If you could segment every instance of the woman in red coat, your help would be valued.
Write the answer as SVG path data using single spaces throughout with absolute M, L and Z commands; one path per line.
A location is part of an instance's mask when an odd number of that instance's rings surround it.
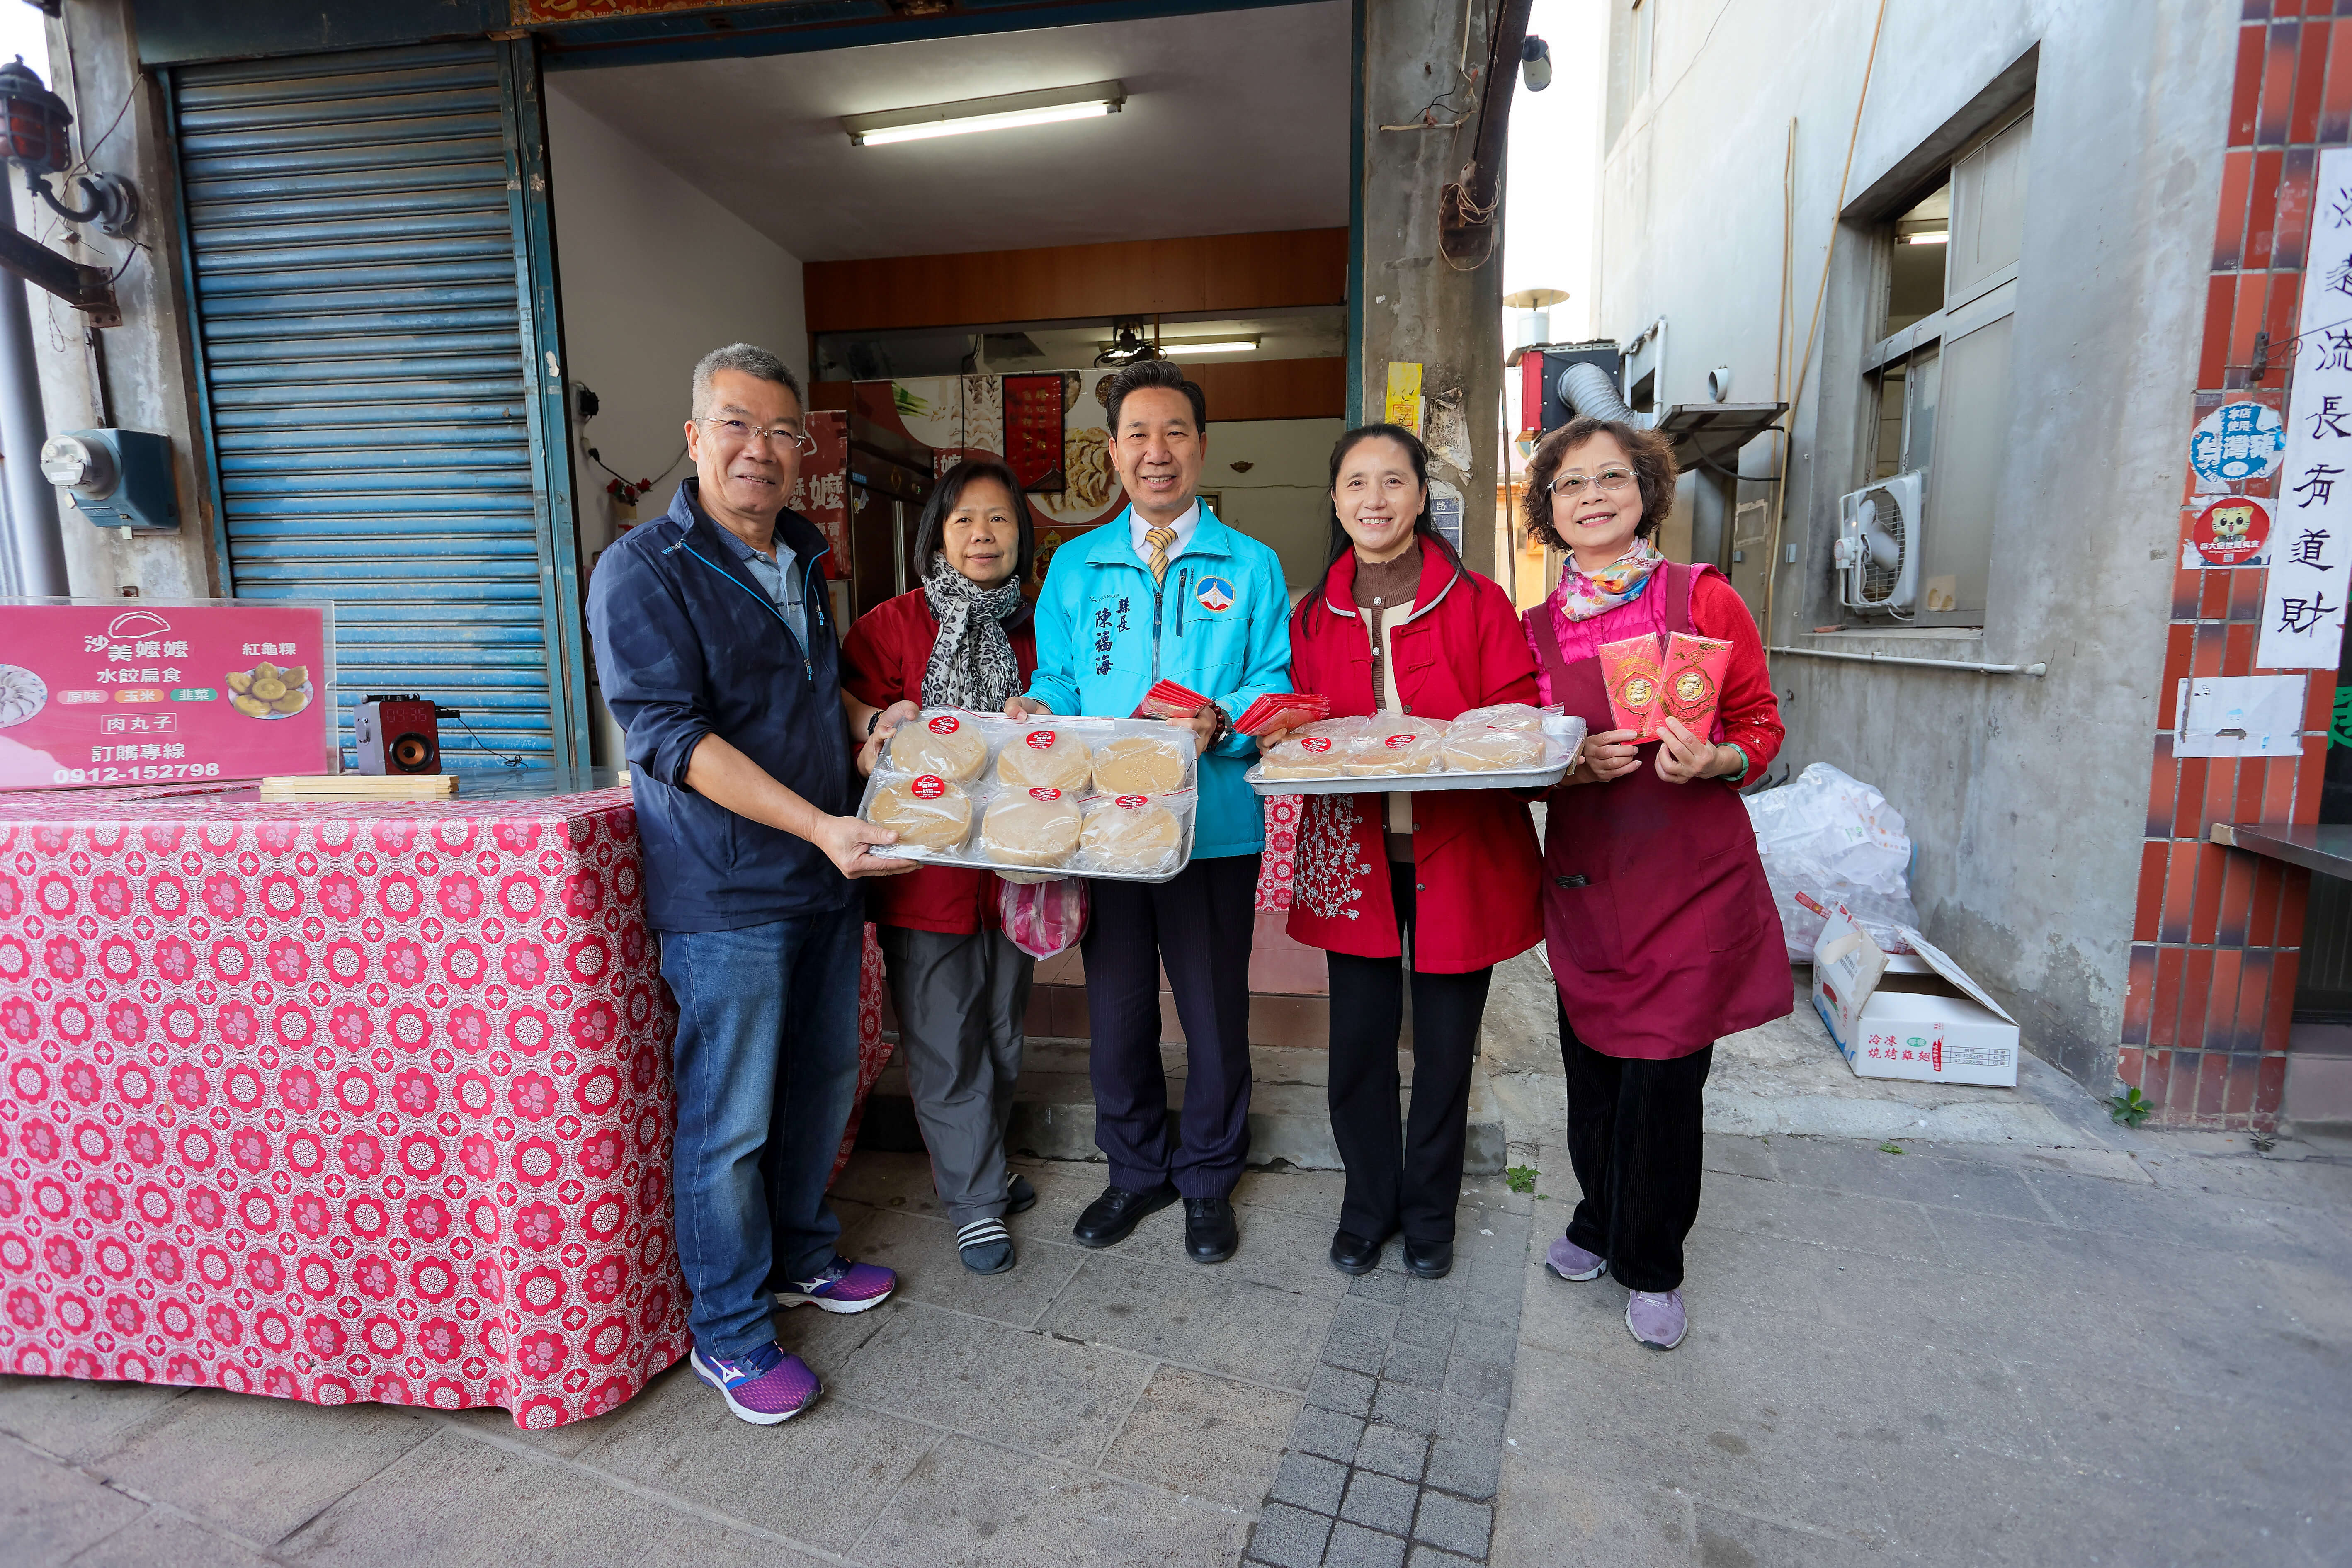
M 1034 963 L 999 929 L 997 878 L 977 869 L 927 867 L 868 885 L 868 916 L 877 925 L 913 1103 L 964 1266 L 983 1275 L 1010 1269 L 1015 1256 L 1003 1217 L 1035 1202 L 1029 1183 L 1008 1175 L 1003 1143 L 1024 1046 L 1024 1021 Z M 942 478 L 919 521 L 912 554 L 923 566 L 922 586 L 877 605 L 851 627 L 842 655 L 842 698 L 855 735 L 866 737 L 858 765 L 869 774 L 888 735 L 924 707 L 993 711 L 1025 687 L 1037 661 L 1029 608 L 1021 593 L 1033 560 L 1033 527 L 1017 479 L 1003 463 L 985 459 L 962 462 Z
M 1606 1269 L 1631 1291 L 1625 1321 L 1638 1342 L 1670 1350 L 1685 1332 L 1682 1247 L 1698 1212 L 1703 1090 L 1716 1039 L 1791 1013 L 1793 993 L 1780 922 L 1737 785 L 1768 769 L 1783 734 L 1756 625 L 1743 600 L 1712 567 L 1669 564 L 1650 542 L 1672 505 L 1676 468 L 1665 437 L 1622 423 L 1579 417 L 1544 439 L 1531 460 L 1525 519 L 1533 536 L 1570 554 L 1556 593 L 1525 617 L 1547 700 L 1591 725 L 1584 763 L 1549 795 L 1543 890 L 1546 948 L 1559 993 L 1570 1159 L 1584 1194 L 1547 1262 L 1561 1279 L 1585 1281 Z M 1615 728 L 1597 649 L 1606 643 L 1673 631 L 1731 642 L 1713 734 L 1698 736 L 1669 716 L 1659 740 L 1633 745 L 1634 731 Z
M 1503 790 L 1307 796 L 1288 933 L 1328 953 L 1330 1000 L 1328 1108 L 1346 1173 L 1345 1198 L 1330 1258 L 1350 1275 L 1374 1268 L 1388 1238 L 1402 1230 L 1406 1268 L 1423 1279 L 1448 1272 L 1464 1158 L 1470 1070 L 1493 965 L 1538 941 L 1538 852 L 1527 805 Z M 1333 451 L 1331 495 L 1337 524 L 1349 542 L 1291 617 L 1294 688 L 1329 696 L 1334 717 L 1392 710 L 1443 722 L 1472 708 L 1537 700 L 1536 670 L 1512 605 L 1499 585 L 1469 571 L 1429 521 L 1426 448 L 1402 426 L 1377 424 L 1347 432 Z M 1415 1067 L 1410 1115 L 1400 1121 L 1398 1062 L 1402 982 L 1411 973 Z

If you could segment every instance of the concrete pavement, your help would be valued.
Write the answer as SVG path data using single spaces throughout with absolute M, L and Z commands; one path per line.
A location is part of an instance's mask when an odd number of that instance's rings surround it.
M 1115 1250 L 1072 1246 L 1067 1226 L 1103 1180 L 1099 1164 L 1024 1161 L 1042 1201 L 1011 1224 L 1023 1251 L 1015 1272 L 982 1280 L 960 1268 L 919 1156 L 861 1152 L 837 1188 L 848 1251 L 902 1270 L 899 1300 L 861 1318 L 785 1313 L 781 1331 L 826 1378 L 824 1403 L 776 1430 L 740 1425 L 680 1367 L 611 1416 L 549 1433 L 522 1433 L 502 1413 L 311 1406 L 203 1391 L 0 1378 L 0 1563 L 254 1564 L 1678 1564 L 2341 1563 L 2347 1531 L 2343 1418 L 2352 1395 L 2352 1162 L 2291 1142 L 2261 1158 L 2242 1137 L 2124 1132 L 2072 1085 L 1946 1098 L 1838 1094 L 1844 1068 L 1791 1026 L 1726 1044 L 1727 1076 L 1816 1125 L 1860 1113 L 1806 1102 L 1830 1098 L 1971 1142 L 1713 1132 L 1701 1220 L 1690 1247 L 1691 1335 L 1669 1355 L 1633 1343 L 1615 1285 L 1561 1283 L 1539 1266 L 1576 1196 L 1559 1138 L 1557 1048 L 1509 1004 L 1540 998 L 1540 978 L 1501 976 L 1487 1061 L 1514 1162 L 1540 1173 L 1529 1194 L 1481 1176 L 1465 1187 L 1454 1276 L 1429 1285 L 1385 1267 L 1351 1282 L 1325 1261 L 1340 1183 L 1331 1172 L 1254 1170 L 1238 1188 L 1243 1250 L 1213 1269 L 1183 1258 L 1180 1211 L 1162 1211 Z

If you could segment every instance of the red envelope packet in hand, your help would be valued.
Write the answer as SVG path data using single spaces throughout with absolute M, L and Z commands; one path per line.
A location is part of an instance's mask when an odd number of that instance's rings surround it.
M 1234 724 L 1234 731 L 1251 737 L 1294 727 L 1329 717 L 1330 701 L 1327 695 L 1317 693 L 1274 693 L 1259 697 Z
M 1652 634 L 1601 645 L 1598 650 L 1615 730 L 1633 731 L 1635 743 L 1656 739 L 1664 680 L 1664 672 L 1658 638 Z
M 1172 680 L 1162 679 L 1148 691 L 1132 717 L 1142 718 L 1190 719 L 1212 700 Z
M 1701 741 L 1711 740 L 1717 718 L 1722 679 L 1727 670 L 1732 647 L 1730 641 L 1674 632 L 1669 637 L 1661 687 L 1663 712 L 1675 718 Z

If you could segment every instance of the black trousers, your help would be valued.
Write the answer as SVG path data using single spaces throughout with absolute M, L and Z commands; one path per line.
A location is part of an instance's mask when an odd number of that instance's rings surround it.
M 1403 955 L 1379 959 L 1328 953 L 1330 1004 L 1328 1108 L 1346 1176 L 1339 1229 L 1370 1242 L 1401 1231 L 1409 1241 L 1422 1245 L 1452 1241 L 1462 1180 L 1472 1062 L 1492 972 L 1490 967 L 1465 973 L 1411 973 L 1415 1058 L 1410 1114 L 1401 1117 L 1398 1057 L 1404 980 L 1417 933 L 1412 865 L 1392 862 L 1391 882 Z
M 1111 1184 L 1140 1192 L 1171 1180 L 1186 1198 L 1224 1197 L 1238 1182 L 1247 1151 L 1251 1073 L 1248 1042 L 1249 976 L 1259 855 L 1196 859 L 1170 881 L 1159 885 L 1098 880 L 1091 885 L 1091 921 L 1081 943 L 1091 1029 L 1090 1074 L 1096 1104 L 1097 1142 L 1109 1162 Z M 1187 1075 L 1179 1140 L 1169 1139 L 1167 1083 L 1160 1055 L 1160 976 L 1164 966 L 1187 1045 Z
M 1610 1274 L 1629 1289 L 1656 1293 L 1680 1289 L 1684 1276 L 1683 1245 L 1698 1215 L 1702 1173 L 1702 1088 L 1711 1067 L 1713 1046 L 1668 1061 L 1610 1058 L 1583 1044 L 1561 1008 L 1559 1029 L 1566 1075 L 1566 1133 L 1570 1163 L 1583 1193 L 1565 1233 L 1571 1243 L 1609 1260 Z

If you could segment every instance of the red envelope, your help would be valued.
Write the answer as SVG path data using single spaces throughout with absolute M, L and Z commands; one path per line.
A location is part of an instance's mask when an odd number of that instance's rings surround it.
M 1261 696 L 1233 725 L 1237 732 L 1253 736 L 1292 728 L 1329 716 L 1330 700 L 1320 693 L 1276 693 Z
M 1675 632 L 1669 636 L 1661 689 L 1664 713 L 1674 717 L 1702 741 L 1710 740 L 1717 719 L 1721 683 L 1728 666 L 1732 647 L 1731 642 Z
M 1162 679 L 1148 691 L 1132 717 L 1144 718 L 1189 719 L 1211 702 L 1210 699 L 1179 684 L 1171 679 Z
M 1635 743 L 1656 739 L 1664 675 L 1657 637 L 1646 634 L 1617 642 L 1601 645 L 1598 650 L 1615 729 L 1633 731 Z

